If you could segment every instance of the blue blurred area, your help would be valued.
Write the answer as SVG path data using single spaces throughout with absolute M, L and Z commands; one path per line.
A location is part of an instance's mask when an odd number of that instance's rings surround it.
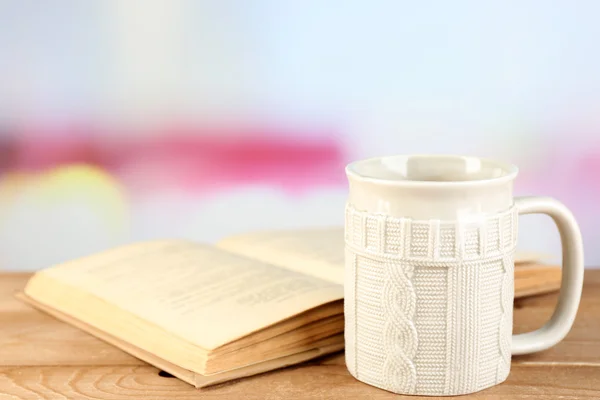
M 328 2 L 232 1 L 126 1 L 86 2 L 50 0 L 42 7 L 31 1 L 7 1 L 0 3 L 0 45 L 4 119 L 40 116 L 126 118 L 138 113 L 147 118 L 194 117 L 220 112 L 225 116 L 272 115 L 305 118 L 320 116 L 344 119 L 367 117 L 393 119 L 398 123 L 435 117 L 453 127 L 462 123 L 466 128 L 521 123 L 539 123 L 574 112 L 572 108 L 582 102 L 596 103 L 600 83 L 600 60 L 594 39 L 600 35 L 600 26 L 594 21 L 600 10 L 600 4 L 592 1 L 570 2 L 464 1 L 442 2 L 348 1 L 342 6 Z

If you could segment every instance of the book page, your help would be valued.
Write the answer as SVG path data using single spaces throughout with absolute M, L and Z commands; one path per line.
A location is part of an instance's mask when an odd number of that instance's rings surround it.
M 157 241 L 126 246 L 50 268 L 38 273 L 85 291 L 124 310 L 175 334 L 188 341 L 209 350 L 317 306 L 343 298 L 343 291 L 341 287 L 326 281 L 230 253 L 207 245 L 184 241 Z
M 313 229 L 261 232 L 232 236 L 219 241 L 216 246 L 247 257 L 281 266 L 291 270 L 323 279 L 342 285 L 344 281 L 344 228 L 323 228 L 321 229 Z
M 216 246 L 247 257 L 281 266 L 291 270 L 299 272 L 340 284 L 344 283 L 344 227 L 331 228 L 287 230 L 258 232 L 236 235 L 222 239 Z M 547 258 L 549 255 L 533 252 L 517 251 L 514 260 L 515 264 L 534 263 Z

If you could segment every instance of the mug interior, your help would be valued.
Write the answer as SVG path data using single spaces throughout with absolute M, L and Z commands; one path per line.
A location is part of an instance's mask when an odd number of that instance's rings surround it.
M 502 180 L 514 178 L 518 169 L 512 165 L 483 158 L 464 156 L 422 155 L 399 155 L 395 156 L 379 157 L 362 160 L 349 164 L 346 170 L 348 174 L 371 180 L 401 182 L 438 182 L 442 183 L 457 182 L 477 182 L 489 180 Z

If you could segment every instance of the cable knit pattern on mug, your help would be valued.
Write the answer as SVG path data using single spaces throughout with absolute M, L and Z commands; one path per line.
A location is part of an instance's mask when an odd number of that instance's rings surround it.
M 514 261 L 512 257 L 505 257 L 503 261 L 503 273 L 501 291 L 501 297 L 502 317 L 500 321 L 498 339 L 499 337 L 499 344 L 500 356 L 496 379 L 498 381 L 505 379 L 509 372 L 511 359 L 512 311 L 513 287 L 513 280 L 509 278 L 514 276 Z
M 417 333 L 413 321 L 416 304 L 416 296 L 411 282 L 412 274 L 412 268 L 401 268 L 401 266 L 389 265 L 385 272 L 385 280 L 383 288 L 382 307 L 385 313 L 384 344 L 385 349 L 390 351 L 386 355 L 383 367 L 384 375 L 387 380 L 386 385 L 396 392 L 409 393 L 414 393 L 416 382 L 416 370 L 413 362 L 417 349 Z
M 430 395 L 455 395 L 474 392 L 504 381 L 510 369 L 510 345 L 512 325 L 513 255 L 516 243 L 517 215 L 514 207 L 499 213 L 455 221 L 437 220 L 413 220 L 363 212 L 348 205 L 346 209 L 346 276 L 345 285 L 346 351 L 351 373 L 362 381 L 396 393 Z

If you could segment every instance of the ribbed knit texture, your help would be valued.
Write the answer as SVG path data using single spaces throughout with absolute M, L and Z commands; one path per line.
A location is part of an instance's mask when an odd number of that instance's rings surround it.
M 426 395 L 455 395 L 475 392 L 504 381 L 510 371 L 510 348 L 512 329 L 512 304 L 514 293 L 513 259 L 517 238 L 517 214 L 514 208 L 481 218 L 455 221 L 426 220 L 422 221 L 371 214 L 357 210 L 350 205 L 346 207 L 345 331 L 346 341 L 346 360 L 349 371 L 359 380 L 396 393 Z

